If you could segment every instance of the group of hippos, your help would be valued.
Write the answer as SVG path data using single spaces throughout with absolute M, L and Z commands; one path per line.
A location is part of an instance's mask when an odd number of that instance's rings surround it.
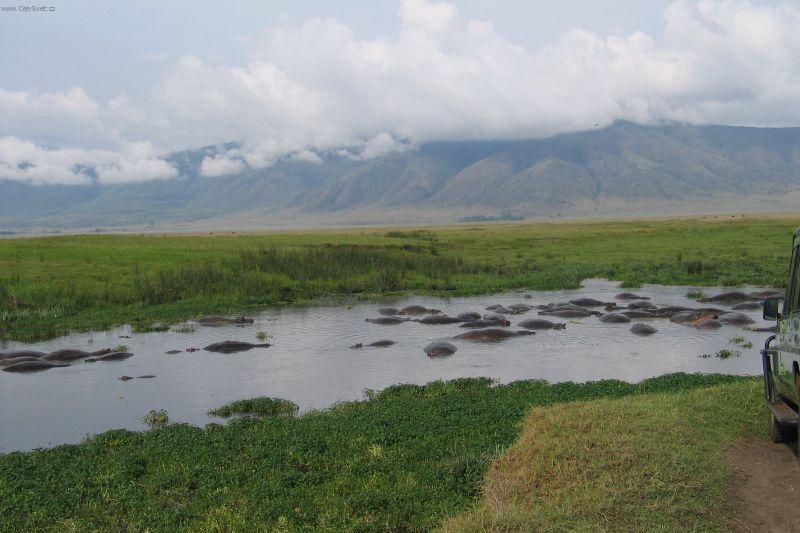
M 533 306 L 526 304 L 516 304 L 505 306 L 498 304 L 491 305 L 486 308 L 489 313 L 466 312 L 453 316 L 442 314 L 440 310 L 413 305 L 400 309 L 389 307 L 379 309 L 380 317 L 366 319 L 367 322 L 382 325 L 394 325 L 411 321 L 429 325 L 456 324 L 471 330 L 455 336 L 452 340 L 492 342 L 519 336 L 534 334 L 536 330 L 560 330 L 566 328 L 566 323 L 554 322 L 544 318 L 529 318 L 516 323 L 518 330 L 505 329 L 511 326 L 509 315 L 520 315 L 538 309 L 538 315 L 566 319 L 574 319 L 596 316 L 601 323 L 618 324 L 632 323 L 629 332 L 641 336 L 648 336 L 659 332 L 653 325 L 632 321 L 646 319 L 667 319 L 675 323 L 687 325 L 700 330 L 716 330 L 724 325 L 747 326 L 754 324 L 754 320 L 740 311 L 760 309 L 762 300 L 783 294 L 776 291 L 763 291 L 748 293 L 735 291 L 699 299 L 699 303 L 712 303 L 730 306 L 730 310 L 714 307 L 656 306 L 648 297 L 629 292 L 617 294 L 614 302 L 606 302 L 592 298 L 582 298 Z M 430 358 L 451 355 L 457 351 L 457 347 L 449 341 L 439 339 L 424 347 L 424 351 Z M 387 347 L 396 343 L 391 340 L 385 339 L 365 345 L 369 347 Z M 350 348 L 357 349 L 366 347 L 363 343 L 357 343 Z
M 118 361 L 130 358 L 134 354 L 123 351 L 115 351 L 111 349 L 103 349 L 91 352 L 75 349 L 62 349 L 47 353 L 29 350 L 20 350 L 5 352 L 0 352 L 0 366 L 4 372 L 26 373 L 42 371 L 53 368 L 70 366 L 74 362 L 82 360 L 88 363 L 102 361 L 106 362 L 113 361 Z
M 659 332 L 653 325 L 632 321 L 646 319 L 665 319 L 701 330 L 715 330 L 725 325 L 750 326 L 756 321 L 739 311 L 760 309 L 762 300 L 783 294 L 776 291 L 763 291 L 748 293 L 735 291 L 699 299 L 701 303 L 727 305 L 729 310 L 712 307 L 657 306 L 647 297 L 628 292 L 617 294 L 613 303 L 585 297 L 540 305 L 516 304 L 505 306 L 496 303 L 485 308 L 490 313 L 464 312 L 454 316 L 442 314 L 440 310 L 413 304 L 401 309 L 389 307 L 379 309 L 380 317 L 366 319 L 367 322 L 382 325 L 393 325 L 412 321 L 428 325 L 457 324 L 468 330 L 454 337 L 450 340 L 494 342 L 518 336 L 532 335 L 538 330 L 561 330 L 566 328 L 566 323 L 554 322 L 545 318 L 530 318 L 517 322 L 515 326 L 522 329 L 507 329 L 511 324 L 508 316 L 524 314 L 537 309 L 540 316 L 568 319 L 575 319 L 596 316 L 601 323 L 618 324 L 631 323 L 630 332 L 644 337 Z M 0 368 L 6 372 L 27 373 L 68 366 L 75 362 L 118 361 L 133 357 L 131 352 L 106 349 L 91 352 L 75 349 L 61 349 L 49 353 L 27 350 L 0 352 Z M 205 346 L 204 351 L 229 354 L 257 348 L 268 348 L 270 344 L 228 340 Z M 448 340 L 439 340 L 426 345 L 423 350 L 430 358 L 452 355 L 458 348 Z M 242 325 L 254 323 L 250 318 L 203 317 L 196 321 L 199 325 L 210 326 Z M 367 344 L 366 347 L 383 348 L 396 344 L 394 340 L 384 339 Z M 350 347 L 356 349 L 365 348 L 364 343 L 358 343 Z M 167 354 L 180 353 L 180 350 L 170 350 Z M 124 375 L 121 380 L 134 379 Z M 137 378 L 149 378 L 154 376 L 146 375 Z M 188 352 L 199 351 L 189 347 Z

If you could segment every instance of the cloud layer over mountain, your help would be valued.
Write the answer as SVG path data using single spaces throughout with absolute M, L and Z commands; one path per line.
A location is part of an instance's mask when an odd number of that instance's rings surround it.
M 529 138 L 605 126 L 620 118 L 646 124 L 666 119 L 685 122 L 783 126 L 800 125 L 800 8 L 793 4 L 766 6 L 739 0 L 675 1 L 663 12 L 663 35 L 639 33 L 604 36 L 577 28 L 538 50 L 525 49 L 503 36 L 489 22 L 463 19 L 453 5 L 422 0 L 402 0 L 397 9 L 403 25 L 397 34 L 364 39 L 336 19 L 313 19 L 266 28 L 259 38 L 247 41 L 249 62 L 240 66 L 222 65 L 190 55 L 178 60 L 143 100 L 121 95 L 108 101 L 98 102 L 78 86 L 64 92 L 0 90 L 0 178 L 30 183 L 80 184 L 95 180 L 104 183 L 169 179 L 178 171 L 162 158 L 169 151 L 229 141 L 241 141 L 241 146 L 202 162 L 202 175 L 213 177 L 268 166 L 281 156 L 315 162 L 323 151 L 336 150 L 355 159 L 374 157 L 421 142 L 443 140 Z

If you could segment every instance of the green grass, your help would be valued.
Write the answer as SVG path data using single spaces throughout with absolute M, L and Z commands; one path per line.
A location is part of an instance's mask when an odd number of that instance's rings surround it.
M 371 395 L 368 401 L 341 403 L 327 410 L 296 417 L 235 418 L 227 425 L 213 424 L 200 428 L 176 423 L 144 433 L 113 431 L 90 438 L 81 444 L 0 456 L 0 531 L 50 531 L 121 530 L 143 531 L 266 530 L 428 530 L 444 519 L 472 507 L 481 494 L 484 474 L 519 434 L 526 413 L 531 407 L 636 395 L 636 405 L 657 392 L 675 397 L 668 421 L 682 408 L 691 421 L 702 421 L 710 431 L 698 434 L 696 445 L 707 449 L 711 440 L 722 444 L 746 427 L 756 427 L 764 420 L 757 379 L 739 377 L 675 374 L 631 384 L 611 380 L 584 384 L 525 381 L 495 387 L 487 379 L 463 379 L 420 386 L 399 385 Z M 726 416 L 717 418 L 711 414 L 712 395 L 697 413 L 693 396 L 685 396 L 682 391 L 723 384 L 731 386 L 729 396 L 739 399 L 719 402 Z M 652 446 L 678 446 L 670 439 L 684 439 L 684 433 L 656 429 Z M 616 431 L 600 413 L 588 419 L 596 425 L 595 432 Z M 700 485 L 715 478 L 690 468 L 687 472 Z M 676 461 L 662 475 L 695 464 Z M 718 468 L 716 451 L 706 463 Z M 680 484 L 663 496 L 686 489 Z M 658 419 L 659 411 L 650 411 L 650 416 Z
M 485 478 L 481 501 L 465 513 L 446 521 L 444 531 L 730 531 L 734 523 L 734 509 L 729 494 L 733 473 L 725 458 L 726 449 L 737 439 L 748 433 L 764 433 L 763 400 L 759 384 L 752 382 L 670 394 L 654 394 L 632 399 L 604 399 L 535 408 L 527 416 L 520 436 L 509 450 L 493 464 Z
M 0 240 L 0 338 L 30 340 L 51 337 L 74 330 L 101 329 L 130 322 L 140 331 L 147 331 L 153 322 L 171 323 L 204 314 L 231 313 L 277 304 L 304 303 L 332 296 L 360 299 L 408 293 L 450 295 L 482 294 L 515 288 L 536 289 L 576 288 L 584 277 L 603 277 L 618 280 L 631 287 L 647 282 L 698 286 L 753 284 L 765 286 L 784 286 L 792 233 L 800 218 L 778 217 L 696 217 L 691 219 L 521 224 L 495 224 L 396 230 L 377 229 L 223 235 L 90 235 Z
M 257 397 L 257 398 L 234 401 L 223 406 L 209 411 L 209 415 L 227 418 L 236 415 L 267 416 L 271 416 L 293 414 L 297 412 L 298 406 L 292 402 L 286 400 L 267 397 Z

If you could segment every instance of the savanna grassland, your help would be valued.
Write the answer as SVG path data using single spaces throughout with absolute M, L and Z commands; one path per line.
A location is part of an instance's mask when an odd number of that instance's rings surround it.
M 0 456 L 0 531 L 143 531 L 450 530 L 726 530 L 735 515 L 729 496 L 732 474 L 724 455 L 727 445 L 748 434 L 765 434 L 766 418 L 759 379 L 730 376 L 673 374 L 632 384 L 612 380 L 580 384 L 525 381 L 496 386 L 487 379 L 463 379 L 424 385 L 399 385 L 323 410 L 298 415 L 292 402 L 266 397 L 238 401 L 211 412 L 231 421 L 202 428 L 169 423 L 167 413 L 157 412 L 160 427 L 147 432 L 111 431 L 72 445 Z M 784 286 L 792 235 L 800 217 L 701 217 L 684 219 L 488 225 L 216 235 L 94 235 L 0 240 L 0 326 L 3 338 L 32 339 L 129 322 L 139 329 L 210 313 L 240 313 L 262 306 L 307 303 L 331 297 L 361 299 L 408 293 L 475 295 L 515 288 L 542 289 L 577 287 L 583 278 L 608 277 L 632 287 L 643 283 Z
M 602 277 L 623 281 L 627 287 L 647 283 L 735 286 L 741 284 L 781 287 L 785 282 L 791 237 L 800 217 L 766 217 L 722 216 L 659 220 L 495 224 L 403 229 L 360 229 L 249 234 L 169 235 L 85 235 L 0 240 L 0 338 L 26 340 L 47 338 L 75 330 L 100 329 L 129 322 L 142 330 L 157 322 L 172 322 L 208 313 L 239 313 L 261 306 L 310 302 L 329 297 L 362 299 L 406 293 L 452 295 L 488 293 L 515 288 L 548 289 L 577 287 L 583 278 Z
M 494 387 L 487 378 L 391 387 L 362 401 L 338 404 L 327 410 L 298 416 L 284 415 L 239 418 L 226 425 L 213 424 L 200 428 L 177 423 L 143 433 L 114 431 L 91 437 L 81 444 L 0 456 L 0 531 L 427 531 L 444 524 L 446 530 L 612 530 L 722 530 L 731 524 L 732 508 L 726 494 L 731 474 L 724 460 L 725 447 L 743 434 L 766 430 L 759 384 L 754 378 L 673 374 L 633 384 L 610 380 L 583 384 L 524 381 Z

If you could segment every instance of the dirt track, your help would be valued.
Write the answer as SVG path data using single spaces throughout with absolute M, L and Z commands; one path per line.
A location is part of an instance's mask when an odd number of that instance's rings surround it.
M 736 512 L 735 522 L 731 525 L 735 531 L 770 532 L 800 532 L 800 462 L 789 445 L 774 444 L 764 437 L 751 436 L 729 449 L 728 458 L 735 472 L 734 487 L 734 497 Z

